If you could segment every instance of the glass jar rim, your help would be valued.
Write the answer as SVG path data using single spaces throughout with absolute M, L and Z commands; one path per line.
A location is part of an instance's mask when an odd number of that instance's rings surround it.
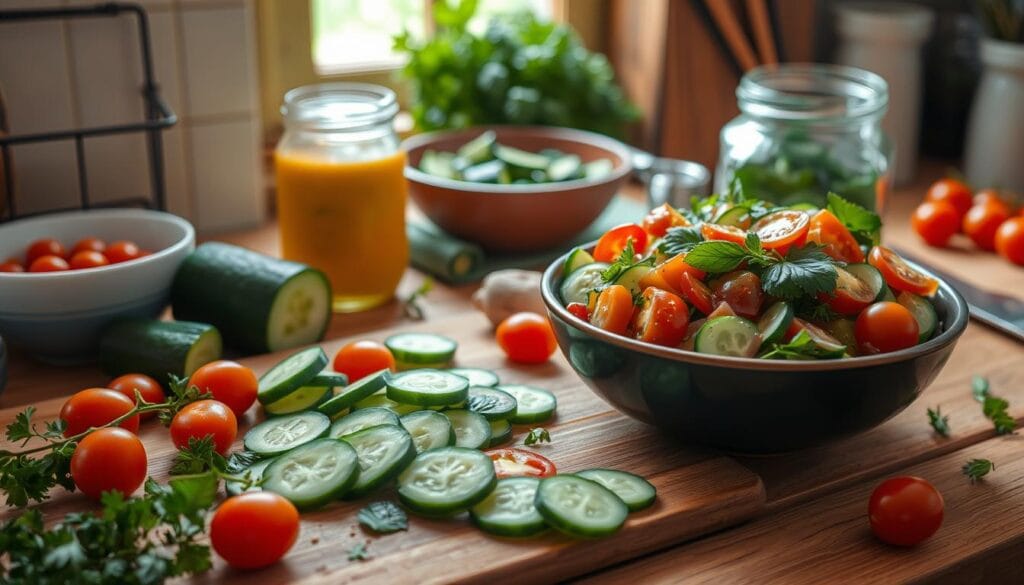
M 396 93 L 388 88 L 372 84 L 349 82 L 334 82 L 303 86 L 287 91 L 280 111 L 286 122 L 312 131 L 362 131 L 392 120 L 399 111 Z
M 784 121 L 822 122 L 853 122 L 872 117 L 881 118 L 888 106 L 888 85 L 882 77 L 869 71 L 853 67 L 827 64 L 800 63 L 762 66 L 747 71 L 736 90 L 739 108 L 745 114 L 760 118 Z

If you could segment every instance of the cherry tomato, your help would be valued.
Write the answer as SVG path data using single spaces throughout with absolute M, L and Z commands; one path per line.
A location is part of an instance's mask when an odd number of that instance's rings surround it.
M 926 275 L 915 269 L 908 264 L 900 256 L 890 249 L 882 246 L 875 246 L 871 251 L 868 258 L 868 262 L 880 271 L 887 284 L 898 291 L 904 291 L 923 296 L 932 296 L 938 288 L 939 284 L 937 280 Z
M 298 538 L 300 526 L 299 514 L 295 506 L 282 496 L 268 491 L 244 493 L 227 499 L 217 508 L 210 525 L 210 538 L 212 547 L 230 566 L 240 569 L 254 569 L 269 566 L 279 561 L 292 547 Z
M 855 315 L 872 303 L 876 295 L 870 284 L 862 280 L 843 268 L 836 265 L 837 277 L 836 288 L 831 295 L 823 293 L 820 298 L 835 312 L 845 315 Z
M 90 388 L 78 392 L 71 396 L 63 405 L 59 415 L 60 419 L 66 422 L 65 436 L 70 437 L 81 433 L 92 427 L 100 427 L 107 424 L 132 410 L 134 406 L 134 401 L 121 393 L 107 388 Z M 119 426 L 133 433 L 137 432 L 139 428 L 139 416 L 135 415 L 121 422 Z
M 101 253 L 96 251 L 80 251 L 73 254 L 69 263 L 70 269 L 85 269 L 99 267 L 109 265 L 110 261 Z
M 338 350 L 333 359 L 333 369 L 346 375 L 350 383 L 358 380 L 370 374 L 384 369 L 395 370 L 396 364 L 394 357 L 386 346 L 378 342 L 369 340 L 362 340 L 349 343 Z
M 899 546 L 913 546 L 930 537 L 938 530 L 942 523 L 944 515 L 944 501 L 939 491 L 931 484 L 922 478 L 910 476 L 902 476 L 888 479 L 881 483 L 872 493 L 868 509 L 870 525 L 875 535 L 884 542 Z
M 732 308 L 727 302 L 721 301 L 707 316 L 706 320 L 710 320 L 724 316 L 737 316 L 736 312 Z
M 991 203 L 997 203 L 1006 205 L 1006 199 L 1004 199 L 998 190 L 989 188 L 977 192 L 972 199 L 973 205 L 985 205 Z
M 658 278 L 669 286 L 666 287 L 658 287 L 673 291 L 678 291 L 683 274 L 690 273 L 699 280 L 703 279 L 707 273 L 692 266 L 685 261 L 685 254 L 679 254 L 663 262 L 652 270 L 648 275 L 655 274 L 655 278 Z M 641 286 L 643 286 L 643 279 L 641 279 Z
M 1011 262 L 1020 265 L 1024 265 L 1024 216 L 1020 216 L 1008 219 L 1001 224 L 996 233 L 995 240 L 995 247 L 997 252 L 1002 256 Z
M 962 182 L 955 179 L 947 178 L 934 182 L 926 193 L 925 200 L 929 202 L 942 202 L 949 203 L 956 211 L 959 217 L 963 217 L 968 211 L 972 204 L 972 193 L 970 188 Z
M 107 388 L 118 392 L 130 398 L 134 403 L 136 389 L 144 401 L 150 403 L 160 403 L 165 401 L 165 394 L 163 389 L 157 381 L 145 374 L 124 374 L 108 383 Z M 156 417 L 156 412 L 148 412 L 140 415 L 142 421 Z
M 864 254 L 860 246 L 849 230 L 845 226 L 831 211 L 824 209 L 817 212 L 810 218 L 807 240 L 823 246 L 825 253 L 835 259 L 849 263 L 862 263 L 864 259 Z
M 46 256 L 55 256 L 61 258 L 66 257 L 66 251 L 59 241 L 50 238 L 37 240 L 31 243 L 26 251 L 26 259 L 25 264 L 29 266 L 37 259 Z
M 76 446 L 70 462 L 70 474 L 77 488 L 88 497 L 98 501 L 104 492 L 113 491 L 119 492 L 125 497 L 129 496 L 141 486 L 147 475 L 147 453 L 141 440 L 133 433 L 121 428 L 103 428 L 95 431 L 85 436 Z
M 542 478 L 554 476 L 557 472 L 555 464 L 547 458 L 537 453 L 528 450 L 516 448 L 500 448 L 485 452 L 494 462 L 495 472 L 498 478 L 524 476 Z
M 680 282 L 679 289 L 683 297 L 694 307 L 706 315 L 712 312 L 714 308 L 711 290 L 698 278 L 690 273 L 684 273 Z
M 600 328 L 619 334 L 625 334 L 632 319 L 634 308 L 633 298 L 629 290 L 625 286 L 613 284 L 602 290 L 597 298 L 596 304 L 591 316 L 591 323 Z
M 990 251 L 995 249 L 995 234 L 1001 224 L 1010 217 L 1010 210 L 1004 203 L 990 202 L 985 204 L 972 206 L 963 219 L 962 230 L 979 248 Z
M 84 251 L 90 251 L 102 253 L 106 250 L 106 243 L 101 239 L 93 237 L 88 237 L 82 239 L 75 243 L 69 255 L 74 256 L 76 253 Z
M 705 240 L 712 240 L 729 241 L 740 244 L 744 244 L 747 232 L 745 230 L 732 226 L 704 223 L 701 227 L 701 231 L 702 235 Z
M 121 240 L 112 243 L 105 249 L 104 254 L 111 263 L 119 263 L 137 259 L 140 255 L 139 247 L 133 242 Z
M 553 330 L 548 320 L 539 314 L 531 312 L 519 312 L 510 316 L 500 323 L 496 331 L 496 340 L 509 359 L 514 362 L 530 364 L 546 362 L 558 347 Z
M 777 250 L 783 254 L 791 247 L 803 245 L 806 241 L 809 227 L 809 217 L 807 213 L 797 210 L 781 210 L 769 214 L 761 218 L 750 227 L 750 231 L 758 235 L 764 248 Z
M 961 218 L 956 209 L 950 203 L 943 201 L 926 201 L 916 208 L 911 217 L 911 225 L 914 230 L 927 244 L 937 247 L 943 247 L 947 245 L 951 237 L 960 230 Z
M 761 310 L 765 296 L 761 287 L 760 278 L 752 272 L 743 270 L 737 270 L 723 275 L 710 283 L 714 303 L 725 301 L 740 317 L 753 318 L 757 317 Z
M 787 341 L 792 339 L 799 332 L 804 331 L 816 342 L 841 346 L 845 345 L 844 343 L 822 328 L 808 321 L 799 318 L 795 318 L 785 333 L 785 337 Z
M 568 304 L 566 308 L 572 315 L 584 321 L 589 321 L 589 312 L 586 305 L 582 303 L 574 302 Z
M 201 439 L 207 436 L 212 436 L 217 452 L 223 455 L 227 454 L 237 434 L 237 420 L 231 409 L 221 402 L 207 399 L 194 402 L 186 406 L 175 415 L 171 423 L 170 432 L 173 444 L 179 449 L 188 445 L 190 438 Z
M 637 339 L 649 343 L 672 347 L 679 345 L 685 337 L 689 320 L 689 309 L 684 300 L 674 293 L 652 287 L 644 290 L 641 301 L 642 303 L 633 320 L 632 328 Z
M 61 257 L 53 255 L 46 255 L 37 258 L 29 265 L 29 272 L 49 272 L 66 271 L 70 269 L 69 264 Z
M 25 272 L 25 268 L 21 263 L 14 259 L 9 259 L 4 262 L 0 264 L 0 272 L 7 272 L 20 273 Z
M 647 214 L 642 223 L 642 227 L 651 235 L 655 237 L 663 237 L 671 227 L 684 226 L 689 226 L 690 222 L 672 206 L 667 203 L 653 209 Z
M 913 315 L 908 309 L 896 302 L 882 301 L 870 305 L 858 315 L 855 324 L 855 334 L 859 351 L 864 354 L 887 353 L 911 347 L 917 344 L 919 337 L 919 326 Z
M 189 378 L 189 385 L 194 385 L 202 391 L 211 393 L 213 399 L 227 405 L 237 417 L 241 417 L 252 405 L 256 400 L 258 388 L 258 379 L 251 369 L 236 362 L 227 360 L 219 360 L 204 365 L 195 371 Z
M 646 249 L 647 239 L 647 232 L 637 224 L 624 224 L 608 230 L 598 241 L 593 256 L 598 262 L 612 262 L 619 257 L 626 248 L 629 240 L 633 240 L 633 247 L 636 253 L 641 253 Z

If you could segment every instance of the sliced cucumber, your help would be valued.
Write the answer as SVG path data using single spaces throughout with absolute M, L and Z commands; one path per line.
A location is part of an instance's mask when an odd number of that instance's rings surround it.
M 257 398 L 261 404 L 270 404 L 283 398 L 299 387 L 310 385 L 307 383 L 328 364 L 328 358 L 320 347 L 311 347 L 294 354 L 274 366 L 260 377 Z
M 456 441 L 456 434 L 449 418 L 442 413 L 430 410 L 425 410 L 406 414 L 400 418 L 401 423 L 411 436 L 417 451 L 421 452 L 431 449 L 454 445 Z
M 488 447 L 491 437 L 491 428 L 489 422 L 480 414 L 466 410 L 449 410 L 442 413 L 449 419 L 456 435 L 455 446 L 472 449 L 482 449 Z
M 328 369 L 316 374 L 308 383 L 309 386 L 329 387 L 338 387 L 348 385 L 348 379 L 345 374 L 333 371 Z
M 556 182 L 574 179 L 583 178 L 585 170 L 580 157 L 576 155 L 568 154 L 557 158 L 551 162 L 547 169 L 547 174 L 550 181 Z
M 619 530 L 626 520 L 629 510 L 625 503 L 611 491 L 597 482 L 574 475 L 559 475 L 541 480 L 535 498 L 535 507 L 548 524 L 571 536 L 589 538 L 608 536 Z
M 885 286 L 883 291 L 881 301 L 897 302 L 897 298 L 894 292 L 889 286 Z
M 272 415 L 281 415 L 299 412 L 310 409 L 325 402 L 333 396 L 333 389 L 329 387 L 305 386 L 295 390 L 283 398 L 264 406 L 266 413 Z
M 838 358 L 843 356 L 846 352 L 846 346 L 838 339 L 834 337 L 825 330 L 810 322 L 798 318 L 794 320 L 798 323 L 801 331 L 805 332 L 809 336 L 816 347 L 815 356 L 824 359 Z
M 932 337 L 938 325 L 938 319 L 936 311 L 930 302 L 926 299 L 920 296 L 906 292 L 900 292 L 896 299 L 898 303 L 908 309 L 914 317 L 918 324 L 919 330 L 919 343 L 926 341 Z
M 425 150 L 421 158 L 419 165 L 419 169 L 426 173 L 443 178 L 450 179 L 456 179 L 457 175 L 453 167 L 453 162 L 455 157 L 454 153 Z
M 532 477 L 509 477 L 498 480 L 496 486 L 485 499 L 471 508 L 470 515 L 476 525 L 486 532 L 503 536 L 530 536 L 544 531 L 547 527 L 545 520 L 536 509 L 534 501 L 540 480 Z
M 383 424 L 391 424 L 397 426 L 401 424 L 398 416 L 393 412 L 384 408 L 367 408 L 365 409 L 357 410 L 335 421 L 331 426 L 328 435 L 333 438 L 339 438 L 375 426 Z
M 269 457 L 255 462 L 245 470 L 234 475 L 242 476 L 248 474 L 249 478 L 254 482 L 258 482 L 262 479 L 264 472 L 268 466 L 277 459 L 273 457 Z M 247 488 L 243 489 L 243 483 L 238 481 L 226 480 L 224 485 L 226 493 L 230 496 L 238 495 L 245 492 L 262 490 L 261 485 L 251 485 Z
M 353 446 L 357 453 L 360 470 L 356 482 L 343 496 L 347 499 L 354 499 L 365 495 L 395 478 L 416 457 L 416 450 L 411 436 L 403 427 L 390 424 L 383 424 L 345 435 L 341 440 Z
M 563 266 L 562 274 L 567 275 L 584 266 L 595 262 L 593 256 L 580 246 L 572 250 L 567 256 Z
M 635 296 L 641 292 L 640 281 L 654 269 L 650 265 L 643 264 L 632 266 L 623 271 L 615 278 L 614 283 L 625 287 Z
M 348 443 L 330 438 L 324 438 L 313 441 L 280 456 L 264 470 L 262 489 L 280 494 L 301 509 L 311 509 L 325 504 L 348 491 L 357 480 L 359 473 L 358 457 L 355 449 Z
M 220 358 L 222 353 L 222 342 L 221 335 L 216 328 L 208 324 L 183 321 L 166 321 L 139 319 L 131 319 L 116 322 L 104 330 L 99 341 L 99 361 L 104 372 L 114 377 L 128 373 L 143 373 L 166 385 L 170 374 L 180 377 L 188 377 L 200 366 Z
M 731 226 L 746 229 L 750 226 L 751 222 L 750 210 L 742 206 L 734 206 L 724 211 L 712 222 L 719 225 Z
M 554 394 L 546 390 L 530 386 L 518 385 L 502 385 L 497 388 L 510 394 L 516 399 L 517 405 L 516 413 L 508 420 L 514 424 L 522 424 L 542 422 L 551 418 L 557 408 L 557 400 Z
M 329 416 L 333 417 L 362 400 L 385 388 L 385 378 L 389 370 L 384 369 L 377 372 L 367 375 L 344 388 L 332 398 L 321 404 L 316 408 L 321 412 Z
M 467 379 L 471 387 L 475 386 L 492 387 L 499 385 L 499 377 L 491 371 L 479 368 L 451 368 L 446 371 L 463 377 Z
M 463 158 L 471 164 L 477 164 L 488 160 L 492 157 L 492 152 L 496 144 L 496 132 L 489 130 L 482 133 L 477 137 L 461 146 L 456 152 L 457 156 Z
M 780 341 L 794 318 L 794 312 L 791 306 L 787 303 L 782 301 L 778 301 L 766 310 L 758 321 L 757 325 L 762 341 L 762 345 L 775 342 Z
M 491 437 L 488 443 L 488 447 L 491 447 L 502 444 L 508 441 L 512 438 L 512 427 L 510 422 L 506 420 L 492 420 L 490 423 L 490 427 Z
M 869 264 L 860 263 L 856 264 L 850 264 L 845 267 L 845 270 L 869 286 L 874 293 L 874 301 L 879 301 L 883 300 L 886 294 L 887 286 L 883 277 L 879 270 Z
M 618 470 L 597 468 L 576 472 L 576 475 L 600 484 L 611 491 L 623 501 L 631 512 L 643 509 L 653 504 L 656 498 L 656 488 L 645 479 L 634 474 Z
M 584 164 L 584 174 L 587 179 L 597 179 L 602 178 L 610 174 L 614 169 L 614 163 L 609 159 L 602 158 Z
M 697 333 L 694 346 L 695 351 L 702 353 L 725 356 L 744 357 L 753 357 L 757 352 L 761 344 L 758 328 L 751 321 L 735 316 L 723 316 L 707 320 Z
M 467 399 L 469 385 L 467 379 L 446 371 L 427 369 L 418 369 L 387 376 L 386 381 L 388 398 L 397 402 L 422 406 L 442 406 L 458 403 Z
M 404 333 L 391 336 L 385 340 L 384 344 L 392 352 L 400 369 L 436 367 L 445 367 L 452 361 L 458 345 L 454 340 L 440 335 L 420 333 Z
M 246 449 L 264 456 L 280 454 L 324 436 L 327 432 L 331 425 L 330 419 L 321 413 L 313 411 L 302 412 L 274 417 L 260 423 L 250 429 L 245 435 L 244 444 Z
M 444 447 L 423 452 L 417 456 L 409 466 L 398 477 L 398 494 L 400 499 L 410 510 L 427 515 L 448 515 L 465 510 L 483 500 L 493 489 L 497 481 L 493 463 L 488 455 L 476 450 L 457 447 Z
M 511 394 L 497 388 L 473 386 L 469 388 L 469 394 L 466 404 L 467 409 L 480 414 L 489 420 L 507 420 L 515 414 L 517 409 L 517 401 Z
M 538 170 L 543 171 L 547 169 L 549 165 L 549 160 L 546 156 L 499 144 L 494 147 L 494 156 L 513 167 L 529 170 Z
M 609 264 L 601 262 L 595 262 L 581 267 L 564 277 L 560 290 L 560 295 L 564 304 L 576 302 L 586 304 L 588 300 L 590 292 L 598 288 L 604 284 L 602 274 Z
M 375 394 L 361 400 L 353 405 L 352 409 L 356 411 L 364 409 L 377 408 L 383 408 L 388 410 L 399 416 L 424 409 L 424 407 L 415 405 L 399 403 L 390 399 L 383 393 Z

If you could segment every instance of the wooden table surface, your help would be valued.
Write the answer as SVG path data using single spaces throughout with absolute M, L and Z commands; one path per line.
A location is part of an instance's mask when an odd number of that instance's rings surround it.
M 916 582 L 941 580 L 949 582 L 1020 582 L 1024 575 L 1024 491 L 1024 444 L 1018 436 L 996 437 L 970 393 L 970 378 L 976 374 L 988 376 L 994 392 L 1010 400 L 1012 416 L 1024 421 L 1024 346 L 972 322 L 942 374 L 919 400 L 895 418 L 872 431 L 836 443 L 785 456 L 757 458 L 732 457 L 735 461 L 761 478 L 765 493 L 763 507 L 750 522 L 579 578 L 584 581 L 616 583 L 628 580 L 643 582 Z M 946 496 L 946 523 L 935 537 L 913 550 L 886 547 L 873 539 L 867 526 L 866 509 L 869 493 L 883 477 L 907 473 L 918 474 L 931 480 Z M 918 186 L 895 192 L 887 215 L 884 239 L 979 286 L 1024 297 L 1024 269 L 1011 266 L 994 255 L 968 252 L 968 245 L 946 250 L 925 249 L 910 232 L 906 218 L 927 184 L 941 169 L 925 168 Z M 9 409 L 57 397 L 106 380 L 95 367 L 57 369 L 37 364 L 15 353 L 11 358 L 9 387 L 0 395 L 0 409 Z M 348 338 L 392 326 L 409 326 L 396 302 L 364 313 L 334 316 L 326 339 Z M 428 321 L 452 322 L 473 311 L 467 300 L 476 286 L 451 287 L 438 284 L 425 301 Z M 271 254 L 277 254 L 276 228 L 270 224 L 264 228 L 217 237 Z M 994 460 L 998 468 L 984 481 L 971 485 L 959 470 L 963 463 L 976 456 Z M 954 436 L 945 440 L 933 434 L 925 416 L 926 408 L 938 405 L 949 415 Z M 410 269 L 398 289 L 400 298 L 416 288 L 424 277 Z

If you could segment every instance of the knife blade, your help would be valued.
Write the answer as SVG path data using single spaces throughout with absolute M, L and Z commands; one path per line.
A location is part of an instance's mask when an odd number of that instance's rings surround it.
M 902 249 L 895 249 L 902 257 L 921 266 L 953 287 L 963 296 L 968 305 L 970 317 L 1024 343 L 1024 301 L 1007 295 L 986 291 L 921 261 Z

